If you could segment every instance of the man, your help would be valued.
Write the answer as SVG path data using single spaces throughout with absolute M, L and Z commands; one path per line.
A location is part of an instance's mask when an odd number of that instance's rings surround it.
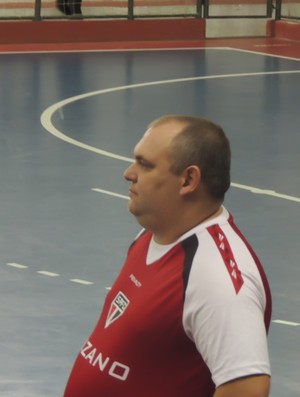
M 56 7 L 62 12 L 66 15 L 70 16 L 74 18 L 82 18 L 82 13 L 81 6 L 82 0 L 56 0 Z
M 107 297 L 98 324 L 76 360 L 65 391 L 64 397 L 268 397 L 270 385 L 270 368 L 267 344 L 267 334 L 271 313 L 271 298 L 267 280 L 258 258 L 235 225 L 232 217 L 222 205 L 224 196 L 230 185 L 230 145 L 222 129 L 208 120 L 197 117 L 170 115 L 154 121 L 134 149 L 135 161 L 125 172 L 124 177 L 129 183 L 129 209 L 143 229 L 129 249 L 125 264 Z

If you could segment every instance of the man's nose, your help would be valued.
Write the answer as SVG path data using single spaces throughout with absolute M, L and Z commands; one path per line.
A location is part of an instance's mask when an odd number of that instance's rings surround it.
M 134 170 L 134 164 L 131 164 L 124 172 L 123 177 L 124 175 L 125 180 L 133 182 L 136 181 L 136 174 Z

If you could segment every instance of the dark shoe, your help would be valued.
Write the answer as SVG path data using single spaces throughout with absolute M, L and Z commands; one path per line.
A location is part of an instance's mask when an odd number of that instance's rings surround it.
M 74 19 L 83 19 L 83 15 L 81 14 L 75 13 L 69 16 L 71 17 L 69 18 Z

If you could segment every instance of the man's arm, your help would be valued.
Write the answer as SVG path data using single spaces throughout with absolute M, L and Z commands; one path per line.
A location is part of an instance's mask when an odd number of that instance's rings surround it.
M 213 396 L 214 397 L 268 397 L 270 390 L 270 377 L 267 375 L 259 375 L 257 376 L 251 376 L 235 380 L 222 385 L 217 388 Z

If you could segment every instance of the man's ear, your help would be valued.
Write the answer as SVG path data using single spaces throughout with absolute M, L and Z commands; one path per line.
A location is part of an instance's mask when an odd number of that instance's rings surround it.
M 188 167 L 187 167 L 182 174 L 181 194 L 187 194 L 196 191 L 200 184 L 201 180 L 201 172 L 198 166 L 192 165 Z

